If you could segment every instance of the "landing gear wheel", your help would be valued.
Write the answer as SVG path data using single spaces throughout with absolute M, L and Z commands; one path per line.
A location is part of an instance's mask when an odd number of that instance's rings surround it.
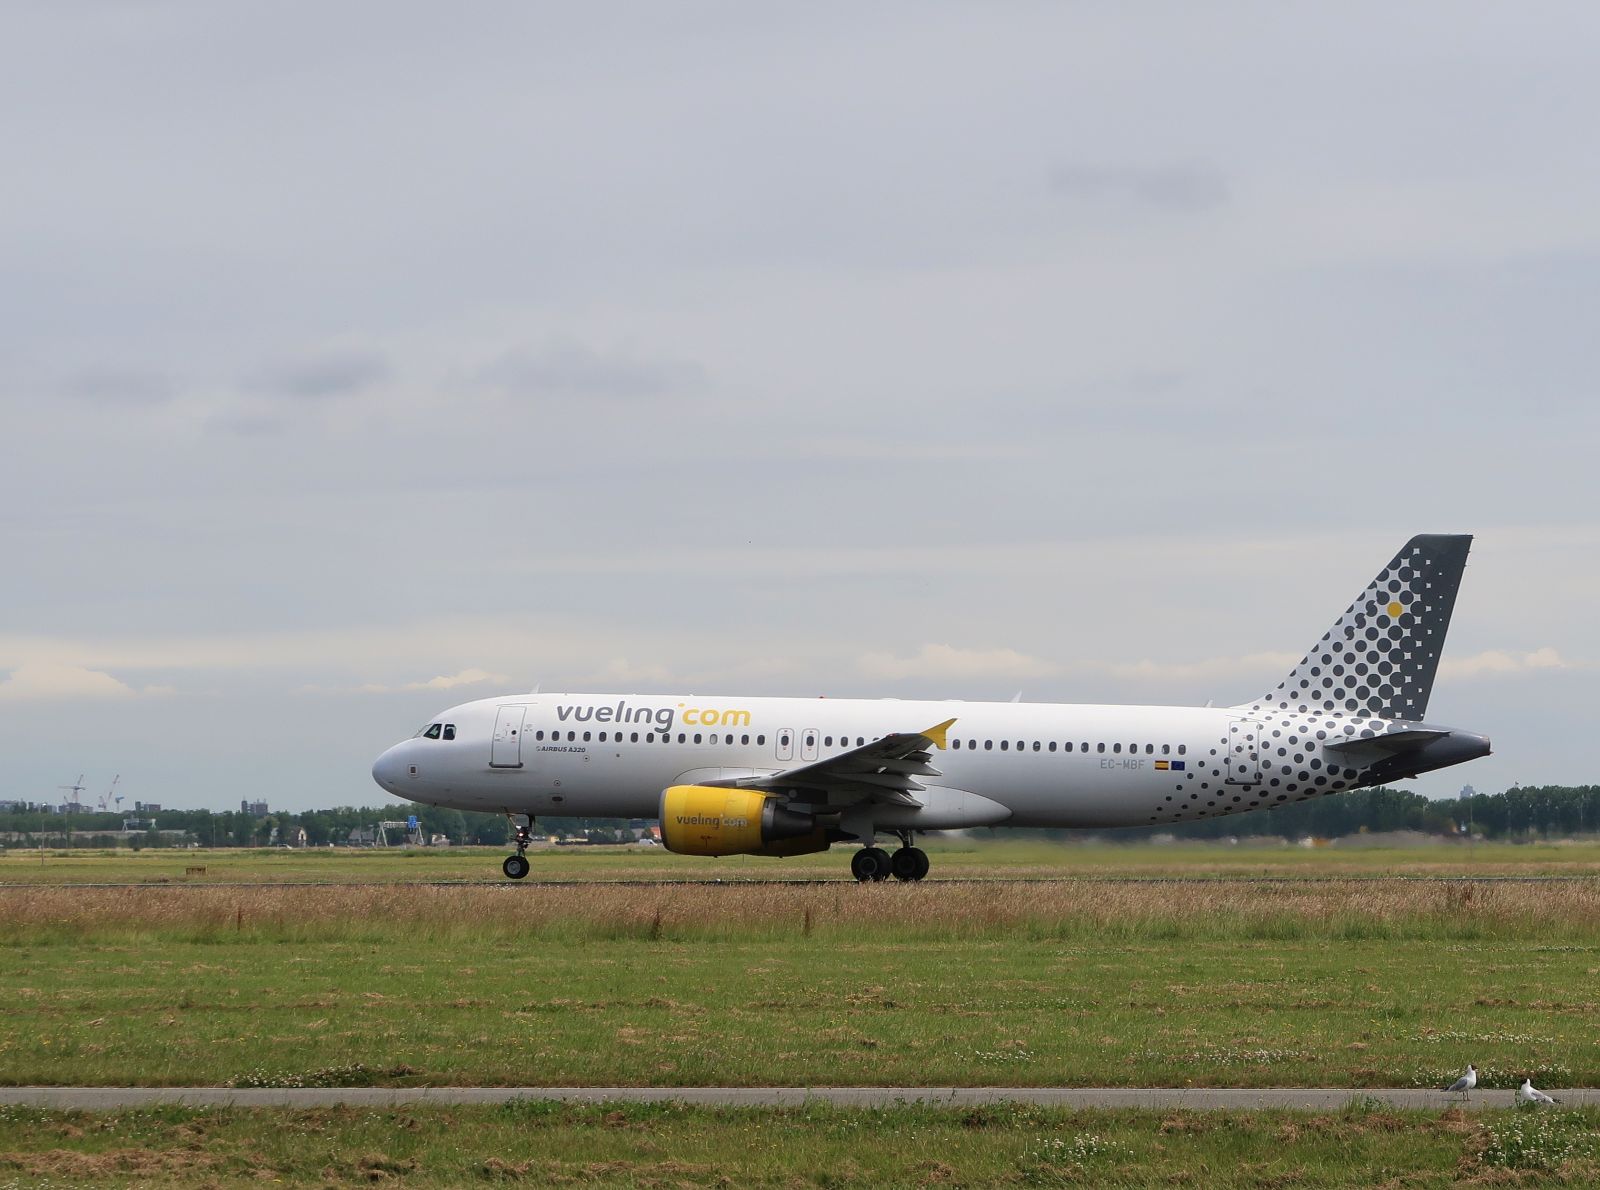
M 514 880 L 520 880 L 527 876 L 531 866 L 525 857 L 525 852 L 532 840 L 535 819 L 533 813 L 526 813 L 526 825 L 519 825 L 514 815 L 507 809 L 506 815 L 514 830 L 515 855 L 507 858 L 502 865 L 502 870 L 505 876 Z
M 855 853 L 851 860 L 851 871 L 858 882 L 879 882 L 888 878 L 891 873 L 891 863 L 888 853 L 878 847 L 865 847 Z
M 919 848 L 907 846 L 899 849 L 891 856 L 890 864 L 892 875 L 897 879 L 903 881 L 921 881 L 927 874 L 931 864 L 925 853 Z

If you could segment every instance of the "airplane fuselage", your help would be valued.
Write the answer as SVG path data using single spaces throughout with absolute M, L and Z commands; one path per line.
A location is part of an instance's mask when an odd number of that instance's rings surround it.
M 384 753 L 373 770 L 381 786 L 409 800 L 466 810 L 541 816 L 656 817 L 663 788 L 765 774 L 823 760 L 917 723 L 952 720 L 946 747 L 934 757 L 939 776 L 924 778 L 919 807 L 877 806 L 872 817 L 885 828 L 946 829 L 974 826 L 1122 827 L 1186 821 L 1266 807 L 1357 787 L 1385 755 L 1349 744 L 1390 730 L 1390 721 L 1322 713 L 1244 713 L 1234 708 L 596 694 L 510 696 L 474 701 L 449 709 L 424 731 Z

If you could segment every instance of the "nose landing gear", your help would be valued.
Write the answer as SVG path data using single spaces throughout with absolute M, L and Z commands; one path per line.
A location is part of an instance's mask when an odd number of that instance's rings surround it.
M 532 814 L 526 814 L 527 821 L 526 825 L 517 825 L 514 816 L 508 813 L 507 817 L 515 827 L 515 840 L 516 854 L 505 859 L 502 865 L 502 870 L 505 876 L 514 880 L 520 880 L 527 876 L 531 866 L 525 856 L 525 852 L 530 843 L 535 820 Z

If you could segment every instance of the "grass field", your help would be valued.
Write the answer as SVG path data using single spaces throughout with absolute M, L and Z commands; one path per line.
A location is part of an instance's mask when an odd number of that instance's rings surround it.
M 398 1181 L 414 1186 L 521 1183 L 544 1185 L 837 1187 L 1043 1185 L 1249 1187 L 1316 1186 L 1594 1185 L 1600 1178 L 1596 1112 L 1511 1112 L 1485 1117 L 1350 1107 L 1338 1113 L 1078 1111 L 1012 1106 L 957 1110 L 916 1106 L 886 1109 L 714 1109 L 661 1105 L 555 1105 L 525 1101 L 496 1108 L 250 1112 L 170 1109 L 90 1115 L 0 1108 L 0 1187 L 110 1182 L 145 1185 L 208 1186 L 254 1181 L 325 1185 Z
M 1473 1060 L 1485 1085 L 1595 1085 L 1600 1075 L 1600 846 L 1387 849 L 1069 846 L 951 842 L 934 846 L 935 875 L 1018 882 L 856 886 L 844 877 L 843 856 L 708 861 L 620 847 L 539 852 L 527 883 L 416 884 L 494 878 L 501 852 L 250 852 L 6 855 L 0 879 L 0 1083 L 277 1086 L 402 1085 L 1439 1085 Z M 213 1186 L 260 1180 L 299 1184 L 702 1186 L 1424 1186 L 1600 1183 L 1600 1112 L 1410 1113 L 1356 1104 L 1341 1113 L 1076 1111 L 1036 1108 L 716 1109 L 661 1105 L 573 1106 L 526 1101 L 500 1109 L 46 1112 L 0 1107 L 0 1188 L 86 1183 Z M 738 883 L 772 877 L 827 878 L 820 884 Z
M 1373 878 L 1264 885 L 1214 877 L 1208 884 L 1071 881 L 1037 884 L 420 886 L 360 885 L 329 888 L 25 888 L 8 890 L 0 930 L 0 1081 L 8 1084 L 461 1085 L 1431 1085 L 1475 1061 L 1486 1085 L 1509 1086 L 1519 1072 L 1551 1085 L 1593 1085 L 1600 1076 L 1600 882 L 1436 883 Z
M 930 879 L 1158 876 L 1188 879 L 1258 876 L 1471 876 L 1600 875 L 1600 842 L 1455 843 L 1405 848 L 1367 847 L 1346 844 L 1309 848 L 1251 842 L 1155 845 L 1065 844 L 1033 840 L 978 841 L 956 838 L 925 841 L 933 866 Z M 48 851 L 0 849 L 0 884 L 125 882 L 203 884 L 236 881 L 298 882 L 498 881 L 505 848 L 240 850 Z M 529 881 L 848 879 L 849 848 L 785 859 L 745 856 L 710 858 L 674 855 L 659 848 L 599 846 L 534 849 Z

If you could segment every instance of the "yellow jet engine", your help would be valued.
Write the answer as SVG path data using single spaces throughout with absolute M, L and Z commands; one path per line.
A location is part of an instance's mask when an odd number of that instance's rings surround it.
M 662 794 L 660 808 L 662 843 L 672 852 L 708 856 L 743 854 L 786 856 L 827 850 L 829 842 L 814 816 L 790 810 L 777 797 L 757 791 L 697 785 L 680 785 L 667 788 Z

